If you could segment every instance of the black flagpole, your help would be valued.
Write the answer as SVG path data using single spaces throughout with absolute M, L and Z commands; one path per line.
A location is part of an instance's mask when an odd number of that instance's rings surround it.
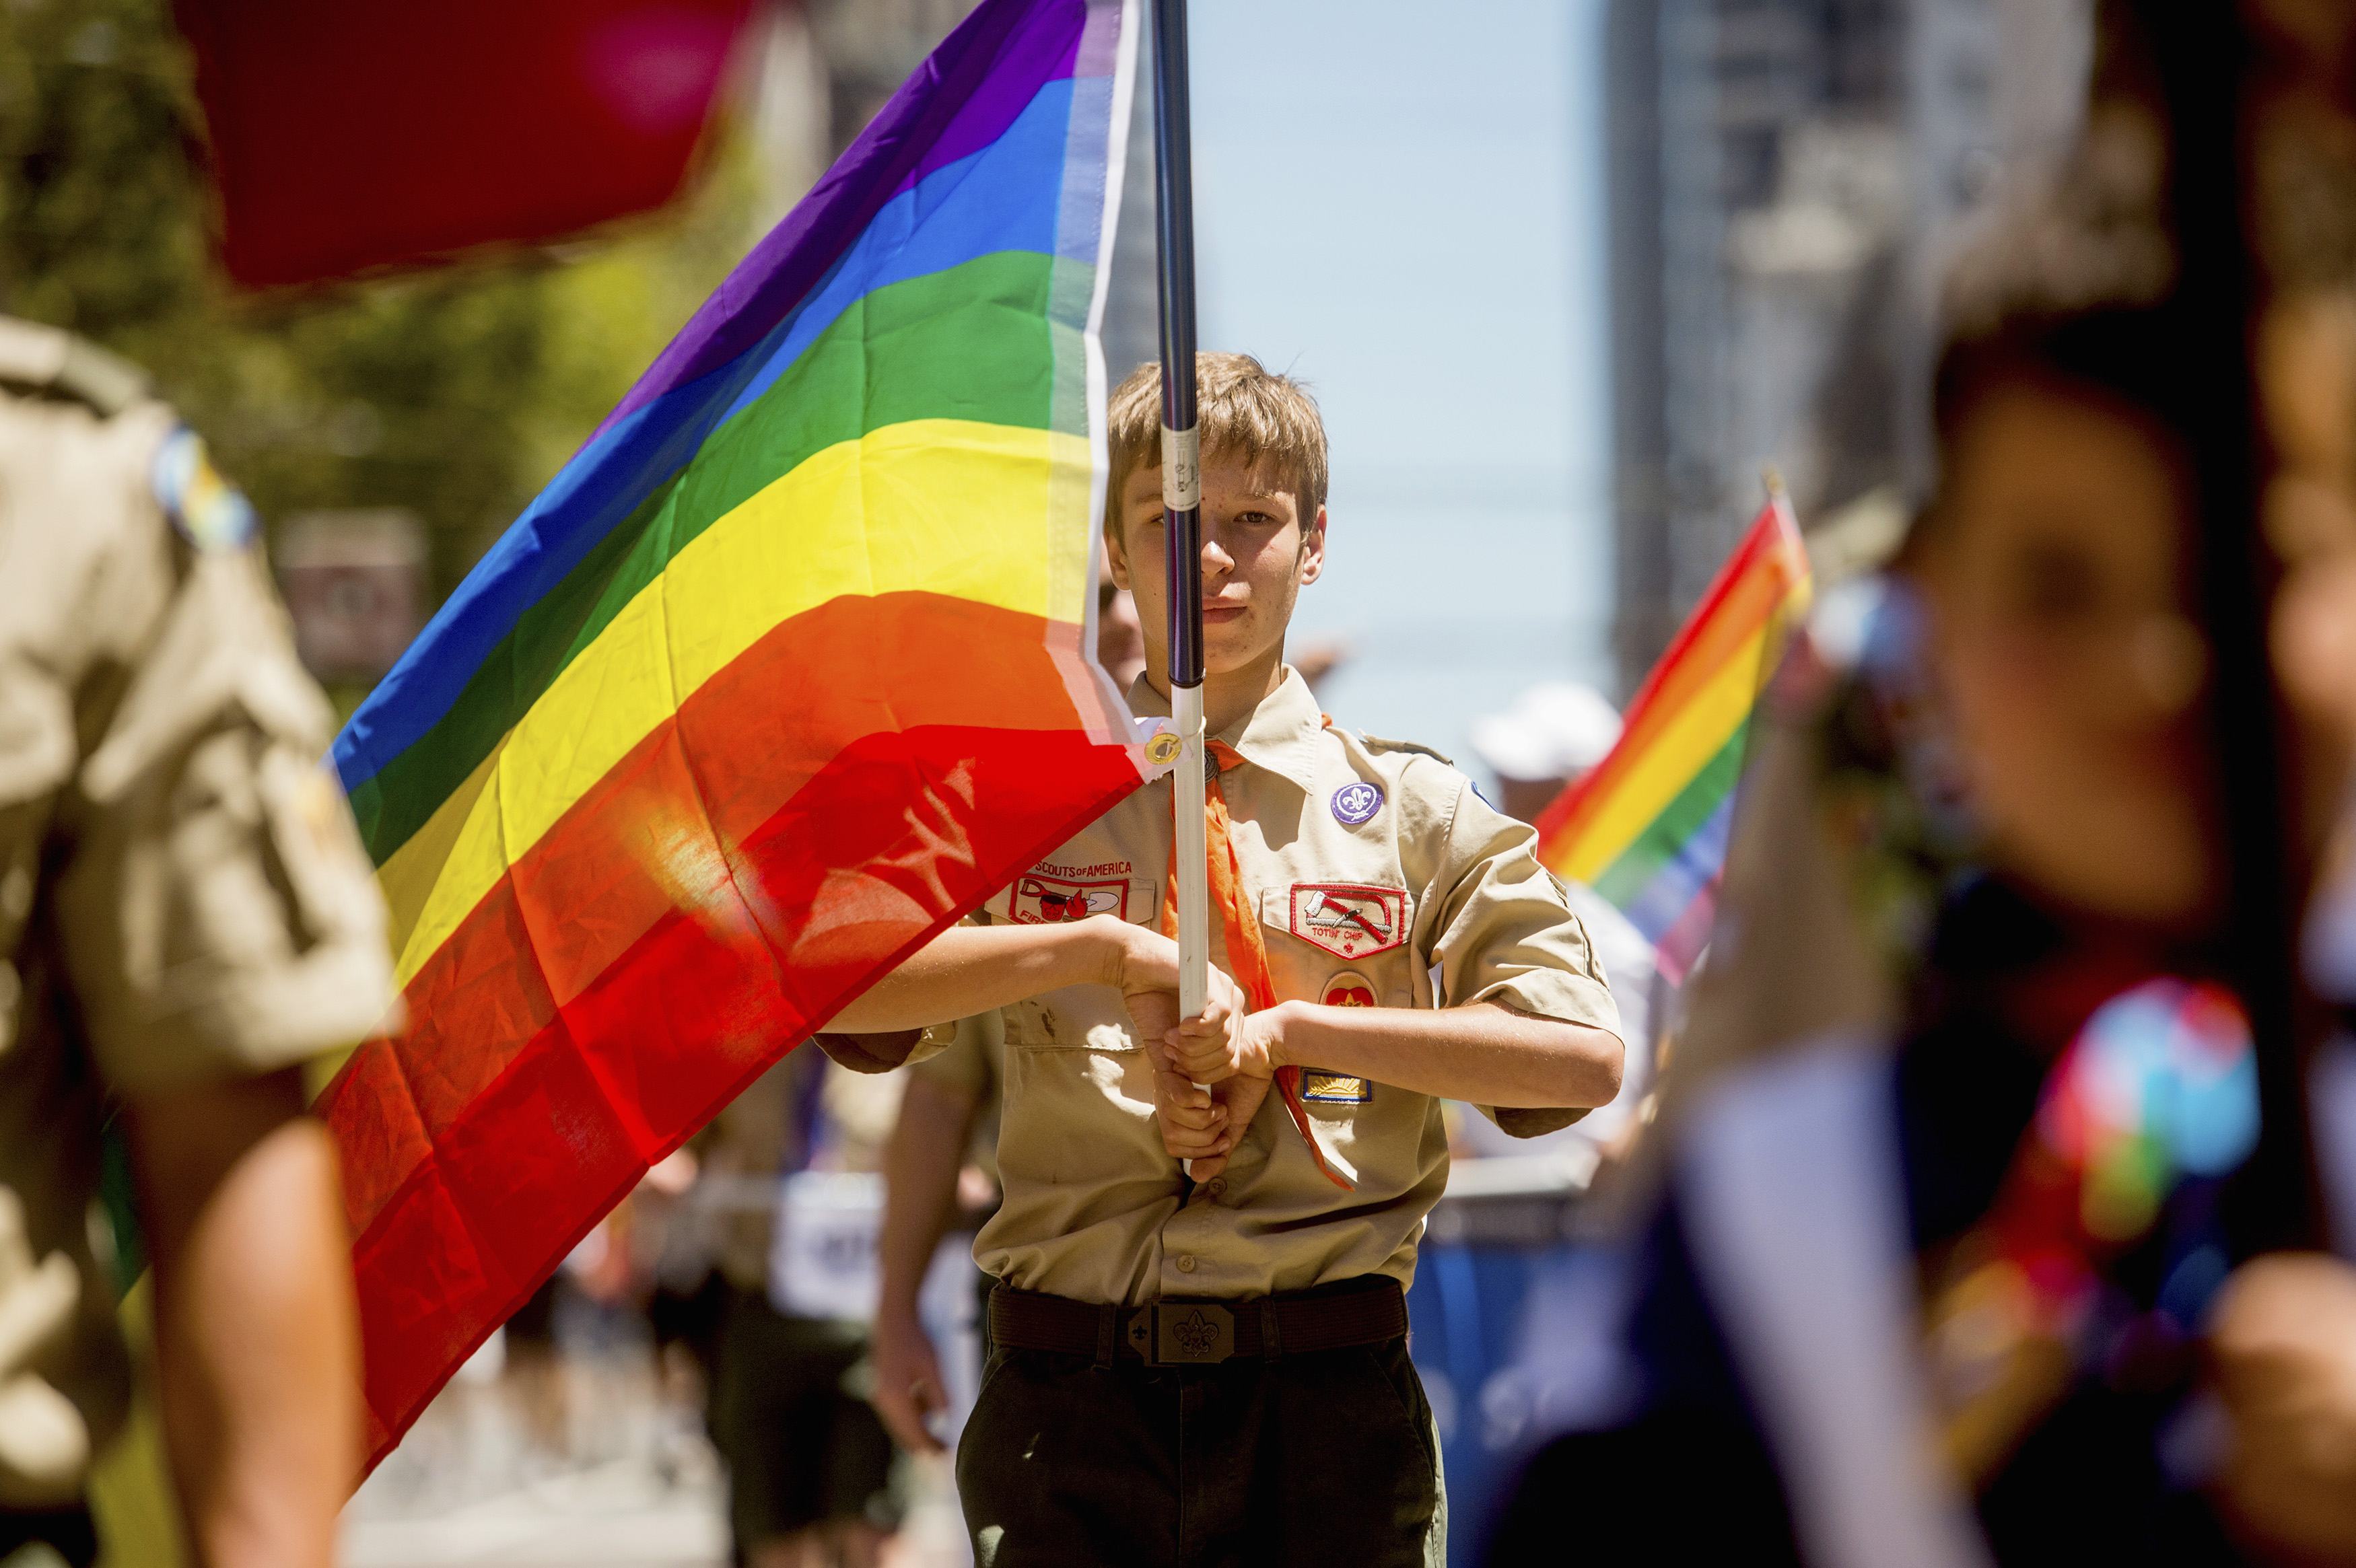
M 1200 568 L 1201 548 L 1199 442 L 1197 426 L 1196 336 L 1186 0 L 1151 0 L 1154 15 L 1155 123 L 1162 378 L 1162 470 L 1167 545 L 1169 661 L 1173 721 L 1182 747 L 1173 781 L 1178 937 L 1181 952 L 1180 1005 L 1183 1016 L 1196 1016 L 1207 1002 L 1208 920 L 1204 817 L 1205 775 L 1202 685 L 1205 676 Z
M 2226 1227 L 2242 1253 L 2319 1244 L 2321 1226 L 2303 1083 L 2312 1020 L 2295 972 L 2300 889 L 2284 825 L 2296 819 L 2266 640 L 2272 573 L 2259 521 L 2264 475 L 2251 324 L 2263 283 L 2255 262 L 2245 103 L 2254 73 L 2251 25 L 2227 5 L 2185 5 L 2145 0 L 2136 8 L 2148 31 L 2169 123 L 2170 192 L 2185 325 L 2179 351 L 2188 384 L 2206 394 L 2190 455 L 2200 507 L 2199 566 L 2211 656 L 2210 704 L 2229 878 L 2222 958 L 2252 1022 L 2257 1054 L 2262 1136 L 2252 1158 L 2233 1177 L 2225 1198 Z

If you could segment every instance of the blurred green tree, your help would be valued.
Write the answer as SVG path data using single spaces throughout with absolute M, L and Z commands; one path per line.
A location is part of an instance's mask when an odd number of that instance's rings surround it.
M 400 506 L 416 511 L 430 530 L 435 597 L 446 592 L 601 418 L 745 249 L 756 181 L 744 137 L 723 133 L 689 193 L 669 209 L 563 245 L 475 257 L 429 272 L 255 296 L 232 290 L 211 261 L 212 201 L 188 57 L 164 0 L 0 0 L 0 311 L 70 327 L 145 366 L 268 519 L 313 507 Z

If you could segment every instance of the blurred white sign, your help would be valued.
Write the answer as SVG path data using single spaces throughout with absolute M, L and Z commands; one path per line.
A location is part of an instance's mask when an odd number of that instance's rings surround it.
M 877 1243 L 884 1196 L 881 1176 L 865 1173 L 803 1172 L 783 1179 L 770 1267 L 769 1292 L 773 1307 L 792 1317 L 866 1321 L 873 1319 L 878 1293 Z

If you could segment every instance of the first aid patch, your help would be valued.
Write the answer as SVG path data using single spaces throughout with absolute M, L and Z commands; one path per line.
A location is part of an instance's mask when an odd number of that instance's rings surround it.
M 1407 936 L 1407 898 L 1404 890 L 1356 884 L 1296 884 L 1291 888 L 1289 929 L 1292 934 L 1342 958 L 1352 961 L 1403 945 Z

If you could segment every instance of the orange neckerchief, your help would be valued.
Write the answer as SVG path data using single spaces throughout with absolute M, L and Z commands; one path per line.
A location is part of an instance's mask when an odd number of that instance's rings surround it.
M 1244 760 L 1224 741 L 1206 741 L 1207 759 L 1215 766 L 1206 781 L 1205 804 L 1207 879 L 1212 908 L 1224 925 L 1228 967 L 1254 1011 L 1277 1005 L 1257 912 L 1251 907 L 1231 837 L 1231 820 L 1218 775 Z M 1355 1183 L 1330 1163 L 1316 1140 L 1300 1093 L 1300 1069 L 1287 1065 L 1275 1071 L 1275 1086 L 1293 1123 L 1322 1174 L 1344 1190 L 1355 1190 Z M 1175 839 L 1173 832 L 1168 883 L 1161 924 L 1164 933 L 1174 937 L 1177 933 Z

